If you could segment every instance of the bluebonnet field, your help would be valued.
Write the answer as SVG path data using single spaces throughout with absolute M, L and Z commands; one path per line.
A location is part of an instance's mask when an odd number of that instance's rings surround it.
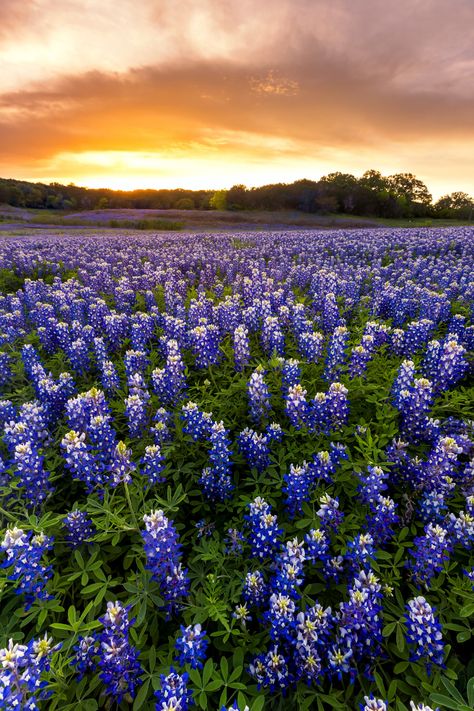
M 0 368 L 1 398 L 0 709 L 149 709 L 183 711 L 190 709 L 336 709 L 389 710 L 469 709 L 474 703 L 474 665 L 469 652 L 474 611 L 474 405 L 474 229 L 458 229 L 256 234 L 5 238 L 0 243 Z

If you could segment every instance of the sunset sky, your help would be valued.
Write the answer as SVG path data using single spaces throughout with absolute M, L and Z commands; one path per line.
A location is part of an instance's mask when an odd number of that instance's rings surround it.
M 0 177 L 128 189 L 139 187 L 220 188 L 243 182 L 248 186 L 313 178 L 338 170 L 358 175 L 372 167 L 385 173 L 413 172 L 426 183 L 435 197 L 459 189 L 474 195 L 474 0 L 398 0 L 392 3 L 375 0 L 141 0 L 0 0 Z

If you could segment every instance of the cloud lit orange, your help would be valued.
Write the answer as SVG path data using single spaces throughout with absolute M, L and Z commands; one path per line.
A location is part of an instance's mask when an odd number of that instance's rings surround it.
M 410 170 L 427 183 L 435 197 L 457 189 L 474 194 L 474 4 L 469 0 L 402 0 L 390 10 L 377 0 L 277 0 L 261 2 L 210 0 L 173 3 L 169 0 L 103 0 L 72 0 L 58 5 L 50 0 L 2 0 L 2 23 L 0 30 L 0 175 L 46 182 L 56 181 L 117 188 L 152 187 L 229 187 L 237 182 L 250 185 L 317 177 L 337 169 L 358 174 L 371 167 L 386 174 Z

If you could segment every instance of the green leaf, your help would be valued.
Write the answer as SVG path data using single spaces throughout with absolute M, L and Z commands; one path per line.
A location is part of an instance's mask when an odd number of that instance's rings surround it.
M 201 691 L 198 698 L 199 704 L 203 711 L 206 711 L 207 707 L 207 697 L 205 692 Z
M 386 692 L 384 684 L 381 676 L 376 671 L 374 674 L 374 679 L 376 683 L 377 688 L 381 694 L 382 697 L 386 697 Z
M 207 687 L 208 683 L 212 676 L 214 669 L 214 663 L 211 657 L 206 662 L 202 671 L 202 680 L 203 686 Z
M 153 672 L 155 668 L 156 664 L 156 648 L 153 646 L 151 646 L 149 656 L 149 668 L 150 672 Z
M 450 695 L 451 697 L 455 699 L 461 703 L 464 703 L 464 699 L 458 690 L 450 680 L 442 676 L 441 681 Z
M 437 693 L 433 693 L 435 694 L 431 694 L 430 699 L 433 703 L 440 704 L 444 707 L 448 709 L 452 709 L 455 711 L 460 711 L 460 707 L 458 701 L 456 701 L 447 696 Z
M 383 637 L 389 637 L 393 632 L 398 623 L 396 622 L 392 622 L 388 624 L 383 628 L 382 633 Z
M 220 666 L 222 677 L 224 681 L 227 681 L 228 675 L 228 663 L 227 658 L 223 656 L 220 660 Z
M 402 674 L 408 667 L 410 662 L 404 661 L 397 663 L 394 668 L 394 673 L 397 674 Z
M 389 686 L 387 694 L 389 702 L 390 700 L 391 702 L 394 698 L 397 690 L 397 680 L 393 679 L 395 680 L 392 680 Z
M 251 707 L 251 711 L 261 711 L 264 707 L 265 700 L 265 696 L 261 695 L 256 698 L 253 702 Z M 240 692 L 238 697 L 239 701 L 239 705 L 241 708 L 245 708 L 245 706 L 242 706 L 240 700 Z
M 471 635 L 471 631 L 470 630 L 466 630 L 462 632 L 459 632 L 456 637 L 456 638 L 459 643 L 463 643 L 470 639 Z
M 76 611 L 74 606 L 70 606 L 68 609 L 67 616 L 70 626 L 73 627 L 76 625 Z
M 474 603 L 470 603 L 462 608 L 459 612 L 459 616 L 462 617 L 471 617 L 474 613 Z
M 142 707 L 145 702 L 147 698 L 150 681 L 148 678 L 139 689 L 139 690 L 133 704 L 133 711 L 138 711 Z
M 397 625 L 396 634 L 396 642 L 397 648 L 401 653 L 404 649 L 405 645 L 405 639 L 402 628 L 400 624 Z
M 467 696 L 469 705 L 474 707 L 474 677 L 471 677 L 467 683 Z
M 205 689 L 207 692 L 211 692 L 215 691 L 219 689 L 223 686 L 224 683 L 222 679 L 214 679 L 207 684 L 205 685 Z

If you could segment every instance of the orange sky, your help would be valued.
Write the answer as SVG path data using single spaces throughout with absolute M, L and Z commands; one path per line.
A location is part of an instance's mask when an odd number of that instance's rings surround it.
M 120 188 L 149 187 L 228 187 L 239 182 L 249 186 L 317 177 L 336 170 L 358 174 L 371 167 L 389 173 L 411 171 L 426 183 L 435 197 L 459 189 L 474 194 L 474 0 L 399 0 L 391 5 L 373 0 L 171 0 L 0 0 L 0 176 Z

